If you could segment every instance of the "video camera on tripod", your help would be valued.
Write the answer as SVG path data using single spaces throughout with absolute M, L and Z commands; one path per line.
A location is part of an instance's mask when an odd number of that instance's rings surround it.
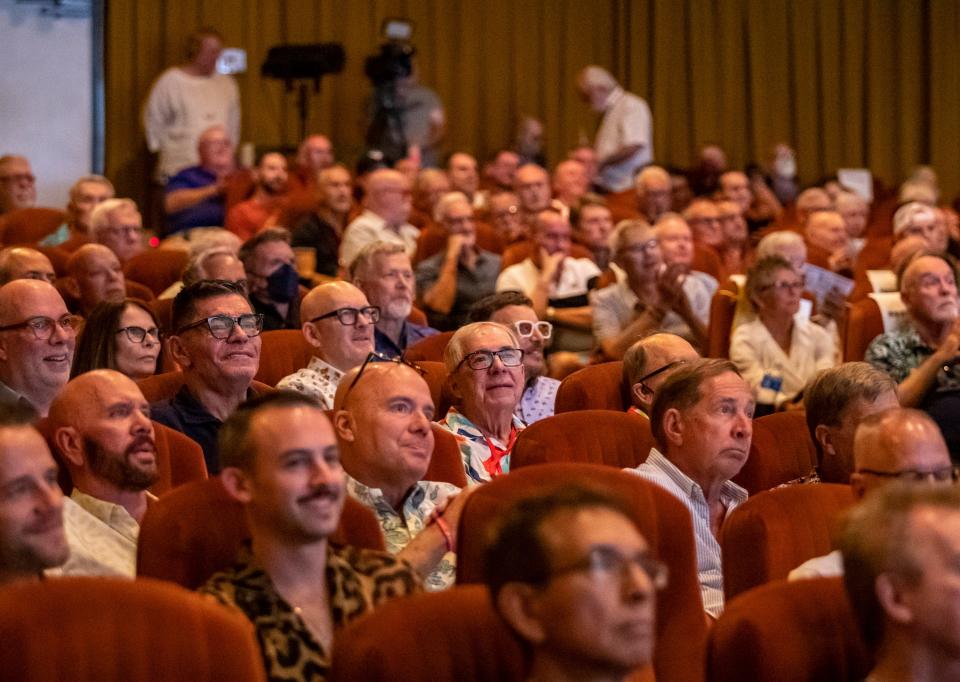
M 379 150 L 391 165 L 407 155 L 407 137 L 404 129 L 402 104 L 398 95 L 398 82 L 412 74 L 413 68 L 412 60 L 417 51 L 409 41 L 413 32 L 413 24 L 407 19 L 387 18 L 382 24 L 381 35 L 386 41 L 380 45 L 379 52 L 368 57 L 364 64 L 364 72 L 374 87 L 371 122 L 366 135 L 367 148 Z

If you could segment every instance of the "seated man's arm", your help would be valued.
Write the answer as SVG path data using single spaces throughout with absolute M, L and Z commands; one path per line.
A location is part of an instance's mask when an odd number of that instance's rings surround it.
M 174 214 L 192 207 L 211 197 L 219 195 L 222 191 L 220 183 L 213 183 L 213 184 L 197 188 L 191 188 L 175 189 L 166 193 L 164 199 L 164 209 L 167 214 Z
M 622 358 L 628 348 L 634 343 L 659 328 L 664 318 L 666 311 L 659 308 L 648 306 L 633 319 L 626 327 L 612 334 L 600 332 L 601 328 L 608 329 L 610 325 L 598 322 L 601 318 L 609 315 L 608 311 L 601 311 L 599 307 L 594 310 L 594 329 L 600 348 L 608 358 L 617 360 Z
M 944 341 L 932 354 L 901 379 L 898 385 L 898 398 L 902 407 L 916 407 L 936 380 L 937 374 L 945 363 L 952 361 L 960 352 L 960 319 L 958 319 Z M 885 336 L 880 336 L 872 342 L 866 353 L 866 361 L 897 379 L 897 368 L 889 359 L 889 349 L 885 341 Z
M 428 286 L 417 286 L 422 292 L 422 301 L 425 306 L 438 313 L 449 314 L 456 300 L 457 288 L 457 272 L 462 240 L 461 235 L 452 235 L 448 240 L 445 258 L 440 266 L 439 275 L 433 283 Z
M 437 521 L 430 523 L 398 553 L 397 557 L 408 562 L 424 580 L 435 569 L 448 551 L 456 551 L 457 533 L 461 511 L 472 489 L 464 489 L 454 497 L 448 498 L 447 507 L 442 511 L 441 515 L 447 534 L 446 536 Z M 449 550 L 447 535 L 449 535 Z

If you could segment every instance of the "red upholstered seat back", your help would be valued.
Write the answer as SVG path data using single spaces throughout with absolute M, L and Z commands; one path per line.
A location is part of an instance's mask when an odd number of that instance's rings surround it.
M 798 410 L 776 413 L 762 417 L 753 421 L 753 436 L 748 460 L 740 472 L 733 480 L 753 494 L 809 474 L 817 464 L 816 450 L 806 425 L 805 412 Z
M 478 487 L 468 500 L 461 516 L 458 533 L 458 583 L 474 583 L 483 581 L 483 557 L 490 531 L 500 516 L 519 499 L 572 483 L 592 487 L 621 499 L 630 511 L 633 520 L 657 557 L 669 565 L 670 583 L 658 596 L 657 613 L 657 641 L 654 665 L 657 680 L 664 682 L 676 680 L 684 682 L 702 680 L 706 625 L 698 583 L 693 535 L 689 512 L 681 503 L 665 490 L 636 476 L 605 466 L 563 463 L 524 467 Z
M 829 484 L 809 484 L 792 486 L 761 492 L 737 508 L 724 522 L 720 540 L 723 554 L 724 590 L 728 600 L 749 589 L 774 580 L 785 579 L 790 571 L 809 559 L 826 554 L 833 549 L 832 536 L 838 516 L 855 502 L 849 485 Z
M 180 370 L 155 375 L 138 381 L 137 383 L 148 402 L 152 403 L 173 398 L 185 382 Z M 250 384 L 254 391 L 260 394 L 275 392 L 276 388 L 255 380 Z
M 594 409 L 625 411 L 630 404 L 622 378 L 623 362 L 619 360 L 612 362 L 606 362 L 585 367 L 565 377 L 560 384 L 555 401 L 555 413 L 568 412 L 577 410 Z
M 503 251 L 501 258 L 501 271 L 512 265 L 519 263 L 534 254 L 536 250 L 533 240 L 524 240 L 507 246 Z M 570 256 L 574 258 L 591 258 L 591 254 L 589 250 L 581 244 L 574 243 L 571 245 Z
M 126 277 L 151 289 L 155 296 L 160 294 L 175 282 L 179 281 L 183 270 L 188 260 L 188 252 L 178 249 L 169 249 L 151 248 L 133 257 L 124 264 L 124 273 Z
M 451 483 L 459 487 L 466 487 L 467 483 L 466 473 L 457 441 L 453 434 L 436 423 L 431 424 L 435 439 L 435 445 L 430 464 L 424 476 L 424 480 L 433 481 L 443 481 Z
M 718 289 L 711 301 L 709 326 L 708 331 L 708 348 L 707 357 L 716 358 L 729 358 L 731 332 L 737 303 L 737 295 L 723 289 Z
M 335 682 L 361 680 L 367 682 L 421 682 L 425 680 L 455 680 L 459 682 L 519 682 L 525 678 L 524 654 L 518 641 L 494 611 L 486 588 L 479 586 L 465 586 L 437 593 L 428 593 L 386 603 L 370 614 L 345 627 L 336 637 L 332 671 L 329 679 Z
M 314 349 L 307 341 L 300 330 L 284 330 L 265 331 L 261 334 L 262 342 L 260 364 L 255 379 L 270 386 L 275 386 L 282 378 L 307 366 L 313 357 Z
M 839 577 L 791 582 L 779 581 L 756 588 L 727 603 L 725 612 L 711 630 L 707 665 L 709 682 L 843 682 L 865 678 L 871 666 L 870 659 Z
M 67 219 L 64 211 L 58 209 L 42 207 L 32 207 L 13 210 L 3 215 L 0 221 L 1 237 L 3 245 L 32 245 L 55 231 Z
M 75 577 L 7 586 L 0 594 L 0 682 L 47 682 L 54 679 L 75 682 L 151 682 L 157 680 L 241 680 L 252 682 L 266 680 L 260 652 L 250 623 L 241 615 L 197 594 L 157 581 Z
M 883 333 L 883 322 L 879 306 L 872 298 L 865 298 L 855 303 L 847 304 L 846 315 L 842 325 L 843 358 L 845 362 L 858 361 L 863 360 L 867 349 L 874 338 Z
M 407 348 L 404 357 L 408 360 L 417 362 L 425 360 L 435 362 L 443 362 L 443 354 L 448 344 L 454 333 L 453 331 L 447 331 L 426 337 L 413 344 Z
M 640 416 L 612 410 L 582 410 L 558 414 L 538 421 L 520 433 L 511 456 L 511 470 L 531 465 L 552 462 L 578 462 L 609 465 L 620 468 L 637 466 L 646 459 L 653 444 L 653 438 L 648 420 Z
M 190 589 L 198 588 L 215 572 L 229 568 L 234 562 L 243 541 L 250 537 L 242 505 L 229 496 L 218 478 L 212 478 L 179 488 L 150 506 L 142 522 L 138 544 L 137 575 L 172 581 Z M 371 511 L 358 502 L 347 497 L 339 527 L 330 540 L 337 543 L 382 550 L 384 546 L 379 524 Z

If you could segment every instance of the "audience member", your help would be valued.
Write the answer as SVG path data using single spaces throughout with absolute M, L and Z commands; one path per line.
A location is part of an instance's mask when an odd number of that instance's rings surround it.
M 304 138 L 298 148 L 295 162 L 289 173 L 290 192 L 311 192 L 319 177 L 321 172 L 334 166 L 335 162 L 333 147 L 329 138 L 322 134 L 311 134 Z
M 227 281 L 200 281 L 182 290 L 173 301 L 173 332 L 168 339 L 171 356 L 182 370 L 184 384 L 173 398 L 152 405 L 152 415 L 155 420 L 188 436 L 198 443 L 203 450 L 208 472 L 213 475 L 219 472 L 217 434 L 223 421 L 246 399 L 257 394 L 250 386 L 259 367 L 263 316 L 254 312 L 242 289 Z
M 519 501 L 506 512 L 485 552 L 485 578 L 496 611 L 531 651 L 528 680 L 630 680 L 632 672 L 652 662 L 656 624 L 656 592 L 666 586 L 668 575 L 666 566 L 653 557 L 648 544 L 621 503 L 593 490 L 573 486 Z
M 321 408 L 307 396 L 283 392 L 251 401 L 238 408 L 223 425 L 221 443 L 223 472 L 221 479 L 230 496 L 243 504 L 251 538 L 232 568 L 212 576 L 200 591 L 241 612 L 254 626 L 269 679 L 327 679 L 334 634 L 338 629 L 390 599 L 420 591 L 419 581 L 407 563 L 384 552 L 330 544 L 329 539 L 338 525 L 345 498 L 345 478 L 332 425 Z
M 867 679 L 928 681 L 957 679 L 960 667 L 954 623 L 958 600 L 953 585 L 956 578 L 956 556 L 960 548 L 960 493 L 956 486 L 942 487 L 891 485 L 873 495 L 851 514 L 841 539 L 846 590 L 865 639 L 874 656 L 873 669 Z
M 590 298 L 593 311 L 593 331 L 599 347 L 608 359 L 621 359 L 628 348 L 639 339 L 655 331 L 677 333 L 701 348 L 705 343 L 711 296 L 697 280 L 686 275 L 684 265 L 676 263 L 665 267 L 654 228 L 640 220 L 620 222 L 612 240 L 614 251 L 613 262 L 624 272 L 624 277 L 611 286 L 591 292 Z
M 658 166 L 646 166 L 636 177 L 635 182 L 636 204 L 641 218 L 653 224 L 663 215 L 671 211 L 672 201 L 672 185 L 669 174 L 662 168 Z
M 412 224 L 421 229 L 428 227 L 432 222 L 435 207 L 440 198 L 451 191 L 451 183 L 446 172 L 432 167 L 419 171 L 413 185 L 412 204 L 413 208 L 409 220 Z
M 197 227 L 222 226 L 225 220 L 226 203 L 225 196 L 230 179 L 237 169 L 234 154 L 234 143 L 226 129 L 221 125 L 214 125 L 203 130 L 196 142 L 200 164 L 189 166 L 180 170 L 167 181 L 164 199 L 164 210 L 167 216 L 167 235 Z
M 946 445 L 938 427 L 925 413 L 912 409 L 892 409 L 865 417 L 857 430 L 854 445 L 854 470 L 849 479 L 854 497 L 859 500 L 894 481 L 953 485 L 957 479 L 957 469 L 952 465 Z M 843 557 L 838 549 L 827 554 L 809 560 L 789 573 L 790 580 L 843 575 Z
M 886 372 L 897 382 L 901 406 L 918 407 L 928 412 L 942 430 L 952 456 L 960 459 L 960 396 L 956 395 L 960 382 L 960 369 L 954 362 L 960 348 L 960 303 L 958 299 L 955 265 L 950 257 L 921 253 L 907 265 L 900 279 L 900 292 L 908 317 L 899 329 L 881 334 L 868 346 L 865 359 L 876 367 Z
M 340 248 L 340 266 L 345 269 L 350 268 L 358 253 L 368 244 L 379 241 L 401 245 L 408 256 L 414 256 L 419 230 L 408 222 L 412 205 L 410 185 L 406 178 L 396 170 L 380 169 L 371 173 L 366 182 L 363 212 L 347 226 Z
M 796 272 L 802 273 L 805 268 L 807 257 L 807 247 L 801 235 L 791 230 L 779 230 L 767 234 L 758 242 L 755 255 L 757 260 L 775 256 L 780 257 L 787 261 Z
M 585 169 L 579 161 L 568 159 L 560 162 L 555 168 L 552 179 L 552 189 L 554 197 L 568 209 L 576 208 L 589 190 L 589 182 Z
M 689 509 L 693 526 L 702 599 L 705 612 L 716 619 L 722 613 L 724 602 L 721 550 L 718 539 L 721 525 L 730 513 L 747 499 L 747 491 L 731 481 L 747 461 L 751 441 L 754 401 L 749 387 L 740 377 L 732 363 L 724 360 L 695 360 L 674 372 L 658 391 L 652 407 L 651 426 L 656 443 L 645 462 L 635 469 L 625 469 L 661 486 L 676 497 Z
M 5 155 L 0 157 L 0 215 L 18 209 L 34 207 L 36 201 L 36 178 L 33 173 L 29 160 L 25 157 L 17 155 Z
M 313 248 L 315 252 L 315 272 L 330 277 L 335 277 L 338 272 L 338 257 L 339 247 L 352 205 L 352 185 L 350 173 L 344 166 L 337 164 L 324 169 L 318 173 L 314 192 L 317 200 L 311 212 L 298 221 L 292 231 L 291 247 L 296 248 L 301 247 Z
M 782 207 L 774 194 L 765 184 L 761 176 L 754 175 L 753 180 L 749 179 L 745 173 L 738 171 L 727 171 L 719 177 L 719 192 L 722 197 L 737 204 L 740 209 L 740 213 L 748 223 L 751 231 L 758 229 L 770 223 L 780 216 Z
M 577 78 L 577 86 L 582 98 L 594 111 L 603 115 L 594 144 L 598 161 L 599 185 L 610 192 L 620 192 L 630 188 L 633 176 L 637 169 L 651 163 L 654 157 L 653 148 L 652 116 L 648 104 L 641 98 L 624 90 L 608 71 L 598 66 L 592 65 L 581 70 Z
M 766 410 L 776 410 L 796 402 L 805 384 L 819 371 L 837 365 L 837 347 L 830 333 L 815 323 L 797 318 L 804 283 L 801 275 L 784 259 L 775 256 L 758 260 L 747 273 L 746 295 L 757 315 L 756 319 L 739 325 L 732 335 L 730 347 L 730 358 L 753 391 L 756 402 Z
M 414 323 L 407 319 L 411 314 L 414 297 L 414 275 L 405 246 L 394 243 L 373 242 L 361 250 L 350 267 L 349 278 L 365 294 L 371 305 L 380 308 L 380 317 L 376 324 L 375 335 L 375 348 L 377 352 L 391 358 L 398 357 L 410 346 L 423 338 L 437 333 L 436 329 Z
M 470 311 L 469 322 L 492 321 L 513 329 L 519 341 L 519 346 L 523 353 L 525 387 L 517 408 L 516 415 L 522 423 L 528 425 L 554 414 L 555 401 L 560 381 L 546 376 L 547 368 L 544 351 L 551 341 L 553 327 L 551 323 L 540 320 L 532 307 L 532 301 L 522 293 L 514 291 L 505 291 L 490 295 L 476 302 Z
M 254 172 L 255 186 L 253 194 L 250 198 L 235 205 L 227 212 L 224 226 L 244 241 L 248 240 L 270 222 L 276 222 L 284 206 L 288 193 L 288 180 L 287 161 L 283 154 L 275 152 L 269 152 L 262 155 Z
M 801 192 L 797 197 L 795 206 L 797 223 L 800 227 L 805 227 L 807 221 L 812 214 L 821 211 L 831 211 L 834 209 L 832 200 L 826 191 L 818 187 L 811 187 Z
M 300 293 L 299 276 L 295 266 L 295 257 L 290 242 L 290 233 L 282 228 L 268 228 L 261 231 L 243 244 L 238 255 L 243 264 L 247 280 L 247 293 L 255 311 L 263 317 L 263 330 L 298 329 L 300 317 Z
M 370 508 L 378 517 L 389 551 L 410 563 L 423 578 L 427 590 L 445 589 L 455 583 L 456 537 L 460 513 L 468 495 L 451 483 L 424 480 L 433 453 L 435 441 L 431 425 L 434 407 L 429 388 L 416 369 L 401 362 L 368 362 L 361 367 L 348 372 L 337 393 L 335 422 L 349 494 Z
M 162 182 L 197 162 L 196 146 L 204 131 L 214 124 L 221 126 L 228 137 L 236 143 L 240 138 L 240 101 L 238 88 L 232 77 L 217 73 L 216 65 L 223 47 L 223 37 L 215 29 L 204 27 L 193 32 L 188 39 L 185 63 L 167 69 L 154 82 L 144 108 L 143 116 L 147 145 L 151 152 L 159 152 L 157 178 Z
M 589 258 L 574 258 L 570 256 L 572 240 L 570 224 L 557 210 L 547 209 L 537 215 L 534 232 L 535 254 L 516 264 L 508 267 L 501 272 L 496 282 L 496 291 L 517 290 L 531 298 L 538 317 L 565 327 L 554 342 L 559 350 L 587 350 L 592 344 L 592 338 L 586 330 L 590 329 L 592 314 L 587 293 L 595 286 L 600 275 L 600 269 Z
M 863 249 L 867 241 L 865 234 L 870 214 L 870 208 L 868 202 L 857 194 L 849 191 L 844 191 L 839 193 L 835 200 L 835 209 L 842 217 L 848 238 L 848 247 L 852 258 L 856 258 Z
M 658 390 L 671 375 L 686 364 L 701 357 L 687 340 L 675 334 L 664 332 L 649 334 L 628 348 L 623 357 L 623 381 L 629 392 L 631 405 L 626 412 L 649 419 L 654 401 Z
M 774 194 L 782 205 L 787 205 L 795 200 L 799 192 L 799 184 L 797 178 L 797 168 L 796 155 L 793 149 L 786 143 L 778 143 L 772 148 L 767 165 L 765 179 Z
M 543 167 L 547 166 L 544 151 L 544 127 L 543 122 L 532 116 L 524 116 L 518 122 L 516 131 L 514 151 L 518 154 L 520 165 L 533 164 Z
M 247 284 L 246 272 L 243 264 L 238 257 L 237 250 L 226 247 L 213 247 L 198 253 L 189 260 L 182 277 L 181 287 L 188 286 L 202 280 L 224 280 L 230 282 L 246 290 Z
M 67 252 L 72 252 L 82 245 L 90 241 L 90 218 L 93 210 L 98 204 L 115 196 L 114 185 L 103 175 L 89 175 L 79 178 L 69 189 L 69 201 L 66 208 L 66 221 L 57 230 L 43 238 L 38 244 L 47 247 L 58 247 Z
M 837 212 L 832 210 L 819 210 L 809 216 L 805 224 L 804 235 L 808 248 L 810 261 L 833 271 L 852 274 L 853 266 L 853 261 L 849 247 L 849 238 L 843 217 Z
M 310 395 L 325 409 L 332 409 L 337 387 L 345 372 L 361 364 L 374 349 L 374 327 L 380 316 L 380 309 L 370 305 L 362 291 L 348 282 L 334 281 L 317 286 L 304 298 L 301 306 L 302 334 L 315 351 L 308 366 L 280 379 L 277 389 L 287 389 Z
M 0 288 L 0 402 L 15 402 L 28 404 L 42 417 L 46 416 L 52 401 L 69 379 L 80 318 L 70 314 L 61 296 L 50 283 L 28 279 L 11 281 Z
M 513 151 L 506 149 L 501 149 L 495 155 L 490 163 L 484 168 L 484 179 L 489 181 L 494 192 L 511 191 L 514 186 L 515 174 L 520 164 L 519 156 Z
M 848 484 L 854 469 L 854 438 L 859 424 L 868 416 L 899 407 L 896 385 L 888 375 L 865 362 L 847 362 L 833 368 L 822 370 L 810 380 L 803 392 L 803 401 L 808 429 L 816 450 L 818 463 L 814 471 L 803 478 L 808 481 Z
M 549 174 L 543 167 L 532 163 L 527 163 L 518 168 L 514 177 L 514 192 L 518 201 L 519 215 L 520 221 L 529 227 L 533 225 L 540 213 L 550 207 L 551 202 Z
M 582 165 L 587 176 L 588 186 L 591 191 L 600 191 L 601 189 L 597 183 L 599 178 L 598 158 L 595 149 L 591 146 L 583 144 L 570 150 L 567 155 L 568 159 L 579 161 Z
M 898 240 L 911 236 L 918 236 L 924 239 L 927 250 L 937 253 L 942 253 L 946 251 L 948 244 L 948 235 L 942 225 L 938 222 L 935 210 L 931 206 L 917 202 L 911 202 L 900 207 L 896 212 L 893 219 L 894 229 L 894 237 Z
M 157 453 L 149 406 L 141 391 L 131 379 L 113 370 L 99 369 L 84 374 L 70 381 L 53 402 L 50 409 L 49 432 L 69 474 L 73 487 L 70 497 L 64 504 L 64 522 L 71 557 L 53 573 L 66 575 L 111 576 L 135 577 L 139 526 L 148 507 L 156 498 L 146 490 L 158 480 Z
M 676 167 L 668 167 L 667 170 L 671 180 L 671 210 L 681 213 L 688 207 L 694 196 L 690 186 L 689 180 L 684 170 Z
M 75 377 L 96 369 L 114 369 L 136 381 L 155 375 L 161 348 L 161 331 L 155 316 L 148 306 L 139 300 L 128 298 L 116 302 L 106 301 L 96 306 L 87 317 L 78 341 L 71 376 Z
M 500 257 L 476 246 L 476 227 L 473 209 L 467 196 L 459 192 L 451 192 L 440 199 L 435 209 L 435 221 L 442 224 L 447 234 L 446 250 L 420 262 L 416 269 L 416 287 L 431 326 L 441 331 L 455 330 L 466 322 L 470 307 L 477 300 L 493 292 L 496 279 L 500 269 Z
M 30 279 L 48 282 L 52 284 L 56 279 L 56 274 L 48 257 L 39 251 L 28 247 L 21 247 L 11 246 L 0 250 L 0 286 L 19 279 Z
M 750 247 L 748 224 L 741 213 L 738 203 L 726 200 L 716 202 L 723 236 L 723 243 L 719 250 L 723 271 L 729 275 L 745 273 Z
M 466 325 L 455 332 L 444 352 L 444 361 L 449 377 L 448 381 L 454 404 L 439 424 L 452 432 L 457 439 L 470 485 L 482 483 L 509 472 L 510 458 L 518 434 L 525 426 L 515 415 L 524 387 L 523 352 L 513 331 L 504 325 L 492 322 L 479 322 Z
M 683 214 L 684 219 L 692 230 L 693 237 L 695 242 L 716 251 L 718 255 L 722 252 L 725 239 L 718 206 L 712 199 L 700 197 L 693 199 Z
M 478 207 L 479 173 L 476 159 L 470 154 L 462 152 L 456 152 L 450 156 L 447 165 L 447 173 L 452 191 L 460 192 L 466 196 L 471 206 Z
M 58 482 L 58 468 L 44 439 L 32 424 L 36 416 L 35 412 L 27 406 L 3 403 L 0 407 L 0 587 L 14 582 L 38 579 L 43 571 L 62 565 L 68 558 L 70 550 L 64 533 L 63 516 L 64 497 Z
M 696 165 L 688 171 L 689 184 L 695 196 L 707 196 L 715 194 L 718 190 L 720 177 L 728 168 L 727 157 L 725 152 L 718 144 L 704 144 L 700 149 Z
M 571 219 L 575 226 L 575 238 L 590 250 L 594 262 L 600 270 L 604 270 L 609 266 L 613 254 L 610 243 L 610 237 L 614 227 L 611 211 L 603 200 L 593 195 L 586 195 L 580 201 L 575 212 L 571 212 Z
M 63 280 L 64 291 L 75 300 L 78 308 L 75 312 L 86 316 L 98 305 L 103 302 L 119 302 L 126 297 L 126 281 L 120 261 L 111 249 L 101 244 L 86 244 L 75 251 L 66 262 L 67 277 Z
M 504 191 L 492 195 L 488 202 L 488 213 L 490 221 L 494 229 L 501 237 L 505 245 L 509 245 L 527 238 L 528 234 L 528 225 L 521 220 L 518 196 L 511 191 Z
M 700 289 L 699 297 L 705 292 L 710 299 L 718 288 L 718 281 L 709 274 L 692 269 L 694 253 L 693 237 L 691 229 L 679 214 L 668 213 L 661 216 L 654 225 L 657 242 L 665 265 L 669 267 L 674 265 L 680 266 L 686 278 L 683 285 L 685 291 L 691 292 L 696 288 Z M 687 280 L 693 280 L 688 285 Z
M 135 202 L 130 199 L 122 198 L 120 199 L 109 199 L 102 202 L 93 209 L 90 219 L 92 241 L 107 247 L 115 254 L 120 263 L 124 264 L 134 256 L 145 250 L 142 217 Z

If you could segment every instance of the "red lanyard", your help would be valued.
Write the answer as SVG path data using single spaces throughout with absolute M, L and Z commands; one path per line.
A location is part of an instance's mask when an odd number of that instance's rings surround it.
M 510 454 L 514 446 L 518 433 L 516 426 L 511 426 L 511 431 L 508 440 L 506 448 L 502 449 L 496 446 L 490 438 L 484 437 L 489 448 L 491 455 L 489 459 L 483 461 L 483 466 L 491 478 L 503 473 L 501 465 L 502 459 Z

